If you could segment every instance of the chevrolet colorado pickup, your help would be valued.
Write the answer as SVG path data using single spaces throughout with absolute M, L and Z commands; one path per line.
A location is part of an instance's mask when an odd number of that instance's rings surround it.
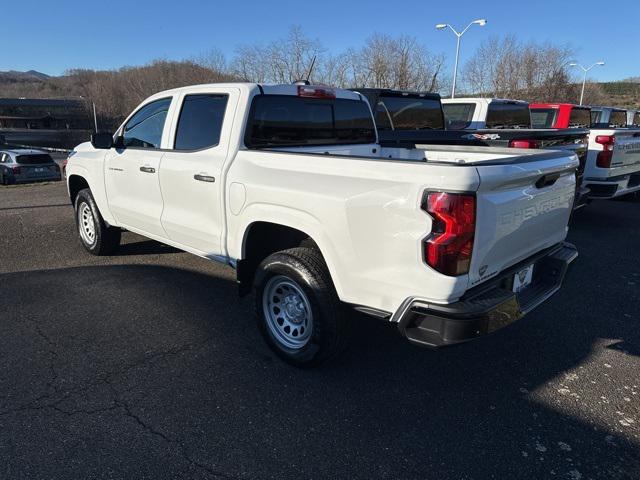
M 441 100 L 439 94 L 381 89 L 358 89 L 357 91 L 366 96 L 373 110 L 381 144 L 388 146 L 408 146 L 417 144 L 462 145 L 563 150 L 576 153 L 580 162 L 577 172 L 576 193 L 574 209 L 586 205 L 588 190 L 580 187 L 587 153 L 588 122 L 582 129 L 532 129 L 529 110 L 527 102 L 493 99 L 469 99 Z
M 67 163 L 67 184 L 81 242 L 88 252 L 101 256 L 115 251 L 123 228 L 205 258 L 220 261 L 235 268 L 241 294 L 254 293 L 257 324 L 265 340 L 278 356 L 295 366 L 312 366 L 336 355 L 346 346 L 350 322 L 348 307 L 391 322 L 413 343 L 437 347 L 473 339 L 513 322 L 558 291 L 570 262 L 578 255 L 574 247 L 564 242 L 575 189 L 576 154 L 570 152 L 474 147 L 389 148 L 380 145 L 369 103 L 358 93 L 309 85 L 269 85 L 233 83 L 192 86 L 158 93 L 144 101 L 113 135 L 101 133 L 75 148 Z
M 627 112 L 621 109 L 598 107 L 591 108 L 567 104 L 535 104 L 530 107 L 533 122 L 541 128 L 564 128 L 574 125 L 582 127 L 585 121 L 592 121 L 589 138 L 588 154 L 586 159 L 583 188 L 589 190 L 589 199 L 608 199 L 620 197 L 640 191 L 640 127 L 627 127 Z

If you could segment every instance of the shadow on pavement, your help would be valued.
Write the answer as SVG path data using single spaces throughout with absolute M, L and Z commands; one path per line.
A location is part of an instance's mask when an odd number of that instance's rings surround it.
M 567 411 L 567 398 L 558 392 L 567 372 L 577 370 L 604 338 L 638 346 L 639 329 L 616 309 L 599 301 L 602 292 L 597 282 L 575 282 L 592 268 L 589 262 L 580 262 L 560 294 L 511 328 L 461 347 L 432 351 L 412 347 L 390 326 L 368 317 L 354 316 L 357 335 L 349 352 L 340 361 L 317 370 L 300 371 L 276 361 L 258 336 L 249 299 L 238 300 L 233 281 L 174 268 L 140 265 L 88 267 L 0 275 L 0 294 L 4 304 L 0 331 L 3 372 L 0 382 L 0 453 L 6 474 L 11 476 L 87 477 L 106 472 L 115 477 L 270 478 L 449 478 L 453 479 L 580 478 L 632 479 L 640 474 L 638 444 L 599 423 L 590 423 Z M 605 408 L 586 399 L 590 392 L 579 392 L 575 406 L 592 409 Z
M 181 251 L 173 247 L 161 243 L 154 240 L 145 240 L 136 242 L 122 244 L 113 255 L 116 256 L 141 255 L 154 255 L 161 254 L 180 253 Z

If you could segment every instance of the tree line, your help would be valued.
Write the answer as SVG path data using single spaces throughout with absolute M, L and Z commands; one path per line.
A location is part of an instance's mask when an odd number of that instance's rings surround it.
M 292 27 L 284 38 L 261 44 L 240 45 L 229 60 L 217 48 L 188 60 L 179 61 L 157 60 L 143 66 L 106 70 L 72 69 L 61 76 L 38 80 L 0 84 L 0 97 L 81 97 L 95 104 L 99 123 L 104 128 L 114 129 L 136 105 L 150 95 L 162 90 L 198 83 L 242 81 L 269 83 L 289 83 L 309 77 L 310 82 L 345 88 L 371 87 L 446 93 L 452 80 L 444 54 L 431 52 L 427 46 L 414 37 L 406 35 L 394 36 L 375 32 L 359 47 L 352 47 L 337 53 L 329 52 L 319 40 L 311 38 L 299 27 Z M 576 102 L 579 95 L 579 83 L 568 65 L 575 53 L 570 46 L 560 46 L 548 43 L 522 43 L 513 35 L 488 37 L 468 59 L 460 73 L 458 95 L 493 96 L 537 101 Z M 604 94 L 597 84 L 588 83 L 584 103 L 600 103 Z

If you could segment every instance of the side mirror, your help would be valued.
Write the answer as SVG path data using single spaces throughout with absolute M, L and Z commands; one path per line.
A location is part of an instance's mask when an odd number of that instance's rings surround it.
M 96 133 L 91 135 L 91 143 L 94 148 L 99 149 L 110 149 L 113 145 L 113 137 L 111 133 Z

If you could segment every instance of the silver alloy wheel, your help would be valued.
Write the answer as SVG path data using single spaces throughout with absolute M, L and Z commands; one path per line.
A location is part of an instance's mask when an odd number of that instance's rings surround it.
M 80 205 L 78 212 L 78 225 L 79 233 L 82 239 L 87 245 L 91 246 L 95 243 L 96 235 L 95 222 L 92 210 L 91 209 L 88 204 L 83 202 Z
M 262 295 L 263 312 L 269 329 L 275 339 L 286 348 L 297 350 L 305 346 L 310 339 L 313 329 L 313 317 L 309 300 L 301 287 L 288 277 L 279 275 L 273 277 L 267 282 Z

